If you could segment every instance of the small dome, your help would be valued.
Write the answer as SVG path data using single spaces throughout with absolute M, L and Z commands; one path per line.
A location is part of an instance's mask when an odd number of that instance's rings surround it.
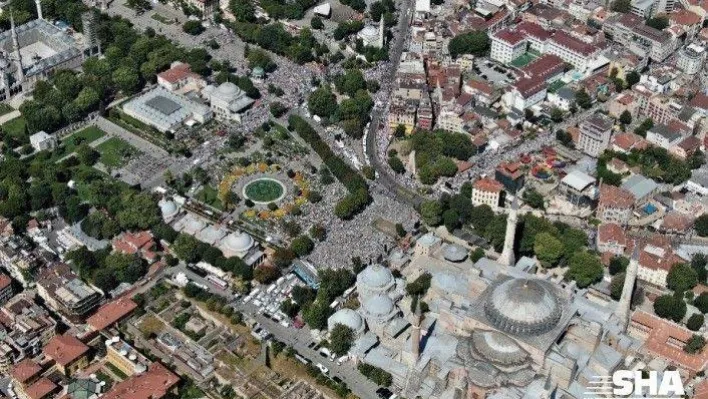
M 458 245 L 454 244 L 444 246 L 446 247 L 443 250 L 443 257 L 447 260 L 451 262 L 461 262 L 466 259 L 468 254 L 466 249 Z
M 369 298 L 364 301 L 363 306 L 364 310 L 369 314 L 375 317 L 380 317 L 385 316 L 391 314 L 394 309 L 394 304 L 392 300 L 387 296 L 383 295 L 376 295 L 370 298 Z
M 360 281 L 369 289 L 387 289 L 394 281 L 394 277 L 389 269 L 379 264 L 371 264 L 360 273 Z
M 241 90 L 238 86 L 231 82 L 224 82 L 216 89 L 220 97 L 229 98 L 234 98 L 240 95 Z
M 223 247 L 230 251 L 238 253 L 247 251 L 254 245 L 254 241 L 251 236 L 244 232 L 230 233 L 222 242 Z
M 497 328 L 508 333 L 526 335 L 537 335 L 552 330 L 558 323 L 563 313 L 561 305 L 552 285 L 546 281 L 534 279 L 523 279 L 519 278 L 496 282 L 484 306 L 484 310 L 487 317 Z
M 161 212 L 163 217 L 170 217 L 175 215 L 178 211 L 177 205 L 176 205 L 174 201 L 170 200 L 166 200 L 161 202 L 160 206 Z
M 330 332 L 338 324 L 342 324 L 350 328 L 357 334 L 361 334 L 364 330 L 365 325 L 363 319 L 359 313 L 351 309 L 346 308 L 342 308 L 328 318 L 328 328 Z
M 258 66 L 254 68 L 252 72 L 254 76 L 263 76 L 265 72 L 263 68 Z

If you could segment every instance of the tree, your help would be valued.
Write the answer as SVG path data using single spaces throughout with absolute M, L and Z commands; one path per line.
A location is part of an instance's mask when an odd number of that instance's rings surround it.
M 398 124 L 395 129 L 394 132 L 394 137 L 398 138 L 402 138 L 405 136 L 406 132 L 406 126 L 402 124 Z
M 118 252 L 113 252 L 106 257 L 104 261 L 105 267 L 111 270 L 117 281 L 124 282 L 132 284 L 139 280 L 147 271 L 147 267 L 144 260 L 138 256 L 133 254 L 126 254 Z
M 185 22 L 183 26 L 183 31 L 191 35 L 196 36 L 202 33 L 205 29 L 201 22 L 196 20 L 190 20 L 186 22 Z
M 460 218 L 459 214 L 456 210 L 452 209 L 447 209 L 442 213 L 443 223 L 449 232 L 453 232 L 457 228 L 459 227 L 460 222 Z
M 354 339 L 354 331 L 349 327 L 343 324 L 338 323 L 331 329 L 329 341 L 329 349 L 339 357 L 346 355 L 351 347 Z
M 91 166 L 95 164 L 98 160 L 100 158 L 100 154 L 92 148 L 87 144 L 81 144 L 76 151 L 76 155 L 80 162 L 84 165 Z
M 536 235 L 534 247 L 534 252 L 543 266 L 546 267 L 552 267 L 556 266 L 563 252 L 564 247 L 562 242 L 549 233 L 545 232 Z
M 640 81 L 640 74 L 635 71 L 631 71 L 626 74 L 625 78 L 627 87 L 631 87 Z
M 156 202 L 148 193 L 137 193 L 131 190 L 123 194 L 121 198 L 123 209 L 116 214 L 116 218 L 124 230 L 146 230 L 162 222 L 161 214 Z
M 478 260 L 484 257 L 485 257 L 485 253 L 483 249 L 481 247 L 477 247 L 471 254 L 470 257 L 471 261 L 476 263 Z
M 281 274 L 277 268 L 266 266 L 259 266 L 254 271 L 253 276 L 255 280 L 262 284 L 269 284 L 279 278 Z
M 553 121 L 557 123 L 562 121 L 564 116 L 564 114 L 562 110 L 556 107 L 553 107 L 550 112 L 550 116 Z
M 683 263 L 673 265 L 666 278 L 668 288 L 681 293 L 691 289 L 697 285 L 697 273 L 690 265 Z
M 135 68 L 127 66 L 121 66 L 114 71 L 112 75 L 112 79 L 117 88 L 121 91 L 126 94 L 132 94 L 138 91 L 140 87 L 140 77 L 137 70 Z
M 473 225 L 476 230 L 480 232 L 484 232 L 486 228 L 494 217 L 494 213 L 492 209 L 487 205 L 480 205 L 472 208 L 469 217 L 469 222 Z
M 271 113 L 275 118 L 279 118 L 286 113 L 288 109 L 286 106 L 279 102 L 275 101 L 270 104 L 269 108 Z
M 619 300 L 621 296 L 623 290 L 625 278 L 625 273 L 619 273 L 612 277 L 610 285 L 610 290 L 612 299 Z
M 339 76 L 334 79 L 335 87 L 340 93 L 348 95 L 350 97 L 354 97 L 359 90 L 366 90 L 366 81 L 360 69 L 349 69 L 344 74 Z
M 530 206 L 535 209 L 545 209 L 544 199 L 542 195 L 532 188 L 530 188 L 524 191 L 523 198 L 524 202 Z
M 654 125 L 653 121 L 651 118 L 647 118 L 637 127 L 635 128 L 634 133 L 635 133 L 643 137 L 646 137 L 647 131 L 653 127 Z
M 321 301 L 317 301 L 304 309 L 303 314 L 303 319 L 308 325 L 311 329 L 324 330 L 327 326 L 327 320 L 331 314 L 332 310 L 329 306 L 329 303 L 325 303 Z
M 74 102 L 81 112 L 89 112 L 96 109 L 100 101 L 99 95 L 97 91 L 90 87 L 84 87 L 78 95 L 74 101 Z
M 662 30 L 669 26 L 669 21 L 667 16 L 663 15 L 658 15 L 652 18 L 651 18 L 646 21 L 646 25 L 647 25 L 659 30 Z
M 310 22 L 311 28 L 314 29 L 319 30 L 324 29 L 324 24 L 321 18 L 320 18 L 316 16 L 312 18 Z
M 632 117 L 631 113 L 627 110 L 626 110 L 620 115 L 619 119 L 620 123 L 624 125 L 628 125 L 632 123 Z
M 679 322 L 683 319 L 687 310 L 686 303 L 680 298 L 675 297 L 677 296 L 667 294 L 656 299 L 654 303 L 654 310 L 657 316 Z
M 705 283 L 708 276 L 708 270 L 705 268 L 708 263 L 708 257 L 702 254 L 698 253 L 698 254 L 694 255 L 691 261 L 691 267 L 696 271 L 697 279 L 699 283 Z
M 592 105 L 592 99 L 584 88 L 582 88 L 575 92 L 575 101 L 578 106 L 584 109 L 589 109 Z
M 579 288 L 584 288 L 600 280 L 603 274 L 603 268 L 599 258 L 596 256 L 586 251 L 579 252 L 572 256 L 569 262 L 569 269 L 566 274 L 566 278 L 577 281 L 576 282 Z
M 311 94 L 308 99 L 308 105 L 309 109 L 312 113 L 321 117 L 328 117 L 334 115 L 337 111 L 337 103 L 335 95 L 326 87 L 320 87 Z
M 170 248 L 175 254 L 179 258 L 188 263 L 196 263 L 201 260 L 202 254 L 199 250 L 200 248 L 200 242 L 195 238 L 190 235 L 180 233 Z
M 395 173 L 399 174 L 403 174 L 405 171 L 405 167 L 402 161 L 396 156 L 390 156 L 388 160 L 388 163 L 391 168 Z
M 442 221 L 442 217 L 443 209 L 441 204 L 436 200 L 429 200 L 424 202 L 421 206 L 421 211 L 420 211 L 423 222 L 431 226 L 435 226 L 439 225 Z
M 255 9 L 253 3 L 249 0 L 229 0 L 229 8 L 233 14 L 239 22 L 255 22 L 256 19 L 255 14 Z
M 687 328 L 693 331 L 698 331 L 703 326 L 704 322 L 704 315 L 699 313 L 695 313 L 689 317 L 686 324 Z
M 488 50 L 490 43 L 487 33 L 482 31 L 472 31 L 474 32 L 463 33 L 456 36 L 450 40 L 448 47 L 451 56 L 455 58 L 459 55 L 466 54 L 483 55 Z
M 708 214 L 704 214 L 696 218 L 694 225 L 696 232 L 699 236 L 704 237 L 708 236 Z
M 609 274 L 614 275 L 625 272 L 627 267 L 629 263 L 629 259 L 625 257 L 619 256 L 613 256 L 610 261 L 609 268 Z
M 314 244 L 312 240 L 308 237 L 304 235 L 301 235 L 293 240 L 291 243 L 290 248 L 298 257 L 303 257 L 309 254 L 314 248 Z
M 695 298 L 693 303 L 703 314 L 708 313 L 708 293 L 704 292 L 699 295 L 699 296 Z
M 687 342 L 683 349 L 685 353 L 694 354 L 698 353 L 702 351 L 706 343 L 705 338 L 701 335 L 694 334 Z
M 629 13 L 631 10 L 631 0 L 616 0 L 612 3 L 611 7 L 612 11 L 623 13 Z

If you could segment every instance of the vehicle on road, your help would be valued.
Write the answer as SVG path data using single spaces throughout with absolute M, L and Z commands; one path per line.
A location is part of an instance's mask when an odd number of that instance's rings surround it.
M 317 363 L 316 366 L 322 373 L 326 375 L 329 371 L 328 368 L 321 364 L 322 363 Z

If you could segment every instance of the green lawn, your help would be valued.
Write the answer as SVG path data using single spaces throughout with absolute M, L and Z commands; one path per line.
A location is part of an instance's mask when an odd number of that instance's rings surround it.
M 283 186 L 278 182 L 268 179 L 257 179 L 247 184 L 245 188 L 245 195 L 253 201 L 262 202 L 270 202 L 279 198 L 283 193 Z
M 528 52 L 511 61 L 511 65 L 518 68 L 521 68 L 527 65 L 535 59 L 538 57 L 531 52 Z
M 202 190 L 198 192 L 195 196 L 196 199 L 213 207 L 217 209 L 222 210 L 223 208 L 221 202 L 218 197 L 218 191 L 214 188 L 210 186 L 204 186 Z
M 550 85 L 549 86 L 547 90 L 550 93 L 554 93 L 559 89 L 565 85 L 565 83 L 561 80 L 560 79 L 554 82 Z
M 6 103 L 0 103 L 0 116 L 10 113 L 10 112 L 14 111 L 14 108 L 13 108 L 9 105 Z
M 20 116 L 20 117 L 13 119 L 2 125 L 2 130 L 8 134 L 12 136 L 17 138 L 21 138 L 25 136 L 26 121 L 24 117 Z
M 112 137 L 112 138 L 102 143 L 95 148 L 100 154 L 100 162 L 107 167 L 117 168 L 123 166 L 130 157 L 136 154 L 136 150 L 127 142 L 117 137 Z
M 110 362 L 106 362 L 105 364 L 108 369 L 115 375 L 123 380 L 124 380 L 129 377 L 117 367 L 111 363 Z
M 88 127 L 74 133 L 70 136 L 64 139 L 61 143 L 64 145 L 65 149 L 64 153 L 69 154 L 75 151 L 76 147 L 77 147 L 81 144 L 86 143 L 87 144 L 99 139 L 106 135 L 106 133 L 97 127 L 93 126 Z

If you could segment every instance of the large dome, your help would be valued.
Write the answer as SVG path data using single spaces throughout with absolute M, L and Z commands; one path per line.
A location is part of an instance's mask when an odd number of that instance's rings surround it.
M 168 218 L 174 216 L 178 211 L 178 209 L 174 201 L 170 200 L 166 200 L 162 202 L 161 201 L 160 207 L 163 217 Z
M 241 90 L 238 86 L 233 83 L 229 82 L 223 82 L 217 89 L 220 96 L 224 98 L 234 98 L 240 95 Z
M 558 323 L 562 315 L 562 308 L 551 284 L 543 280 L 531 279 L 510 279 L 495 283 L 489 296 L 484 306 L 485 315 L 497 328 L 508 333 L 523 335 L 537 335 L 552 330 Z
M 364 301 L 363 306 L 364 311 L 369 315 L 375 317 L 384 317 L 389 315 L 393 312 L 394 308 L 394 304 L 392 300 L 388 296 L 382 295 L 376 295 L 369 298 Z
M 373 290 L 384 290 L 389 288 L 394 282 L 394 277 L 389 269 L 379 264 L 371 264 L 361 272 L 358 278 L 360 282 L 364 284 L 366 289 Z
M 342 324 L 352 329 L 355 334 L 361 334 L 364 330 L 364 323 L 363 319 L 359 313 L 351 309 L 346 308 L 342 308 L 328 318 L 328 328 L 330 331 L 338 324 Z
M 238 253 L 247 251 L 254 245 L 254 241 L 251 236 L 244 232 L 237 233 L 232 233 L 227 236 L 222 242 L 223 247 L 229 251 Z

